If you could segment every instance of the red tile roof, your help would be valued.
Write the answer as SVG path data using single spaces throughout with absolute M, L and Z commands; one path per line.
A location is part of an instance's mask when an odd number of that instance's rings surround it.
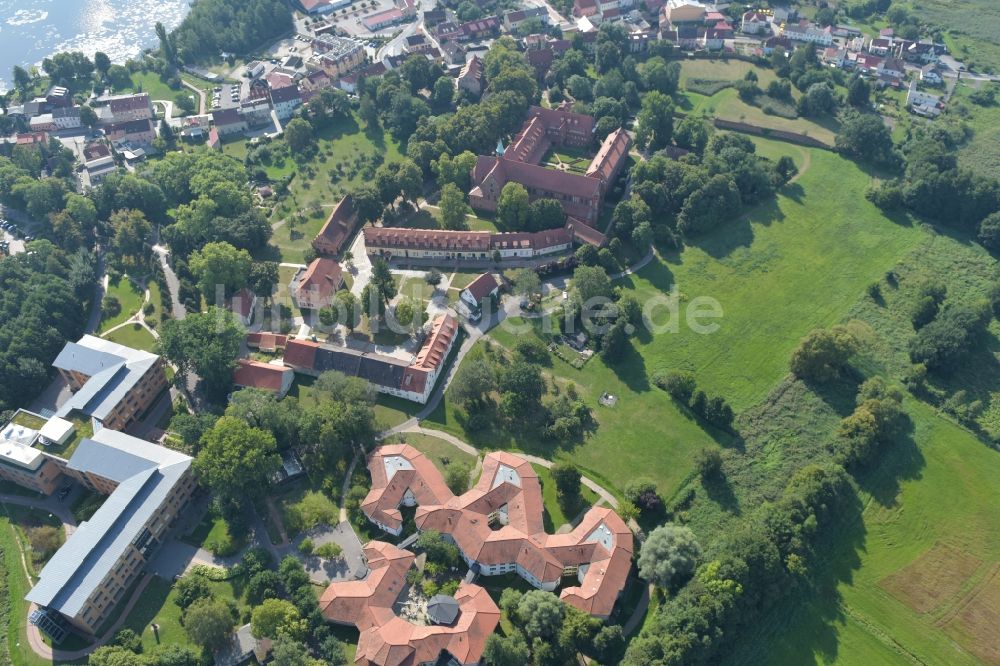
M 257 333 L 248 333 L 247 338 L 247 343 L 248 347 L 256 348 L 268 352 L 275 351 L 278 349 L 284 349 L 288 340 L 288 336 L 269 332 L 259 332 Z
M 295 296 L 296 300 L 307 295 L 312 302 L 329 302 L 331 297 L 339 288 L 343 281 L 341 266 L 337 261 L 326 257 L 320 257 L 311 262 L 297 283 Z
M 237 368 L 233 372 L 233 382 L 236 386 L 261 389 L 279 393 L 283 386 L 283 380 L 285 375 L 293 372 L 291 368 L 245 359 L 239 359 Z
M 147 109 L 151 108 L 151 103 L 148 93 L 137 93 L 137 94 L 111 100 L 109 105 L 113 114 L 118 114 L 123 112 Z
M 478 251 L 487 252 L 490 248 L 490 233 L 485 231 L 455 231 L 381 227 L 367 227 L 363 230 L 366 246 L 370 248 L 404 248 L 451 251 Z
M 362 505 L 362 510 L 375 522 L 397 529 L 402 526 L 402 516 L 398 508 L 407 490 L 418 504 L 415 520 L 419 530 L 433 529 L 450 535 L 465 555 L 483 566 L 515 563 L 543 583 L 559 582 L 567 567 L 578 567 L 579 586 L 563 588 L 560 596 L 566 602 L 599 617 L 609 616 L 628 576 L 633 548 L 632 534 L 621 518 L 609 508 L 591 508 L 572 532 L 550 535 L 544 531 L 541 487 L 534 469 L 526 460 L 508 452 L 491 452 L 483 460 L 482 474 L 475 487 L 457 497 L 448 488 L 441 473 L 425 455 L 406 443 L 378 447 L 369 458 L 368 465 L 372 478 L 372 486 Z M 506 518 L 497 523 L 497 512 L 504 508 Z
M 623 128 L 619 128 L 606 137 L 597 153 L 586 171 L 587 176 L 599 178 L 609 183 L 617 174 L 627 159 L 632 142 L 631 138 Z
M 495 276 L 491 273 L 484 273 L 471 282 L 465 289 L 470 295 L 477 304 L 484 298 L 490 295 L 500 286 Z
M 385 542 L 371 541 L 363 548 L 370 572 L 364 580 L 333 582 L 324 592 L 319 601 L 321 612 L 326 619 L 341 624 L 352 624 L 360 630 L 355 662 L 361 666 L 411 666 L 415 664 L 436 663 L 442 652 L 447 652 L 462 664 L 479 663 L 487 639 L 499 624 L 500 610 L 481 586 L 462 582 L 453 597 L 459 606 L 458 618 L 451 625 L 415 624 L 396 615 L 393 607 L 405 588 L 405 576 L 413 562 L 414 555 Z
M 320 343 L 305 340 L 289 339 L 285 348 L 283 358 L 283 362 L 287 365 L 294 368 L 298 368 L 313 369 L 317 350 L 321 347 Z
M 354 231 L 357 220 L 351 195 L 347 195 L 337 204 L 319 232 L 312 242 L 314 249 L 321 254 L 337 255 L 345 242 Z

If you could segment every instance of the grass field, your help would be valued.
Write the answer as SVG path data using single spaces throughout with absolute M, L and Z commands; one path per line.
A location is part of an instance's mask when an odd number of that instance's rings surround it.
M 126 321 L 141 309 L 144 295 L 128 277 L 121 276 L 117 282 L 110 281 L 106 295 L 116 297 L 121 305 L 120 313 L 112 317 L 102 318 L 99 329 L 99 333 L 105 331 L 117 325 Z
M 992 178 L 1000 178 L 1000 107 L 996 106 L 984 107 L 978 106 L 968 101 L 968 96 L 976 89 L 964 81 L 956 85 L 953 100 L 962 100 L 971 114 L 965 119 L 972 130 L 974 136 L 960 148 L 958 156 L 960 165 Z
M 421 433 L 405 433 L 395 436 L 396 441 L 410 444 L 426 455 L 443 473 L 447 464 L 451 462 L 461 462 L 471 467 L 475 465 L 476 459 L 471 455 L 459 449 L 448 442 L 436 437 Z
M 995 28 L 1000 19 L 1000 6 L 993 0 L 912 0 L 906 4 L 917 17 L 930 22 L 945 31 L 945 42 L 956 57 L 972 65 L 971 69 L 990 71 L 1000 70 L 1000 35 Z
M 723 308 L 718 331 L 709 335 L 697 334 L 680 321 L 676 332 L 637 335 L 633 351 L 614 369 L 595 358 L 578 370 L 554 358 L 551 373 L 574 382 L 600 426 L 580 444 L 560 449 L 521 437 L 500 437 L 495 433 L 463 434 L 457 411 L 447 398 L 430 419 L 440 427 L 484 446 L 518 448 L 548 457 L 571 459 L 619 489 L 640 469 L 655 480 L 668 497 L 689 475 L 692 455 L 702 447 L 730 443 L 726 436 L 706 431 L 695 419 L 650 385 L 649 377 L 660 368 L 693 370 L 700 386 L 710 395 L 722 395 L 739 412 L 761 401 L 787 372 L 787 360 L 801 338 L 814 328 L 839 322 L 866 288 L 925 236 L 919 229 L 888 220 L 862 197 L 869 177 L 853 164 L 827 151 L 795 147 L 763 139 L 756 141 L 765 155 L 791 154 L 804 171 L 775 201 L 763 204 L 738 221 L 725 225 L 680 253 L 668 254 L 620 283 L 645 302 L 677 285 L 679 318 L 684 320 L 686 307 L 697 295 L 715 298 Z M 510 349 L 517 335 L 498 328 L 489 335 Z M 605 391 L 620 397 L 615 408 L 599 406 L 596 399 Z M 662 306 L 651 315 L 655 324 L 666 324 L 667 312 Z
M 567 516 L 558 500 L 556 485 L 548 469 L 539 465 L 533 464 L 532 466 L 537 475 L 542 486 L 542 491 L 544 507 L 543 522 L 546 532 L 555 533 L 561 526 L 573 522 L 578 514 L 591 507 L 598 499 L 596 493 L 581 485 L 581 503 L 575 508 L 576 514 Z
M 154 351 L 156 340 L 151 333 L 139 324 L 135 323 L 133 324 L 124 326 L 104 336 L 105 338 L 128 347 L 145 350 L 150 352 Z

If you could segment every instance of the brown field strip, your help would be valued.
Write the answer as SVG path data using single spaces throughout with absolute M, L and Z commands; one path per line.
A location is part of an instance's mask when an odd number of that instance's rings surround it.
M 932 548 L 925 552 L 904 568 L 878 582 L 878 585 L 892 596 L 918 613 L 927 613 L 939 607 L 959 592 L 963 584 L 983 562 L 972 555 L 941 543 L 936 543 Z

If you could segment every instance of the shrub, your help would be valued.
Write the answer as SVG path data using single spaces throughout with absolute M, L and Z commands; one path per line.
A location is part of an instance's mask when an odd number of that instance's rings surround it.
M 342 555 L 342 548 L 337 544 L 333 542 L 327 542 L 315 548 L 313 552 L 315 555 L 324 559 L 336 559 Z
M 705 447 L 701 449 L 696 455 L 695 460 L 695 464 L 702 479 L 708 479 L 716 476 L 721 472 L 722 462 L 722 458 L 720 453 L 717 449 Z
M 689 91 L 708 96 L 711 96 L 722 90 L 733 86 L 736 82 L 729 80 L 724 80 L 701 78 L 692 77 L 688 79 L 685 84 L 685 88 Z
M 118 298 L 112 295 L 106 295 L 102 301 L 102 313 L 105 318 L 109 318 L 114 317 L 121 313 L 121 304 Z
M 155 311 L 155 306 L 152 302 L 147 302 L 143 307 L 143 313 L 147 316 L 152 315 Z
M 654 384 L 671 395 L 676 400 L 686 405 L 690 400 L 696 388 L 696 381 L 692 372 L 673 370 L 659 375 L 654 375 Z
M 313 554 L 314 550 L 314 546 L 312 540 L 307 537 L 300 542 L 298 549 L 301 553 L 308 555 Z

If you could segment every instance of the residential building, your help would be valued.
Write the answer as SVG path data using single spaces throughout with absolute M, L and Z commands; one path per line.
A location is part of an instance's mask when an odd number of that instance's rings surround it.
M 276 363 L 266 363 L 248 359 L 239 359 L 237 367 L 233 372 L 233 382 L 236 387 L 245 388 L 251 388 L 268 391 L 274 393 L 280 398 L 285 396 L 290 389 L 294 380 L 294 373 L 292 369 L 284 366 L 281 362 Z
M 270 97 L 271 103 L 279 119 L 284 121 L 292 117 L 294 110 L 302 104 L 302 97 L 297 85 L 290 85 L 283 87 L 270 89 Z
M 328 306 L 332 303 L 334 295 L 343 283 L 342 270 L 340 265 L 336 260 L 326 257 L 320 257 L 313 260 L 308 267 L 297 272 L 290 285 L 290 290 L 297 306 L 302 309 L 309 309 L 318 310 Z
M 940 85 L 943 81 L 940 71 L 935 64 L 927 64 L 920 69 L 920 79 L 931 85 Z
M 429 334 L 414 359 L 409 361 L 393 356 L 364 352 L 347 347 L 340 347 L 306 340 L 288 339 L 283 358 L 284 364 L 297 372 L 315 376 L 329 370 L 337 370 L 349 376 L 359 377 L 369 382 L 377 391 L 423 404 L 427 402 L 458 335 L 458 322 L 449 315 L 440 315 L 432 323 Z
M 661 21 L 664 19 L 668 22 L 675 25 L 684 23 L 697 24 L 703 23 L 708 10 L 705 4 L 696 0 L 668 0 L 663 6 L 661 10 Z
M 356 92 L 358 82 L 363 78 L 369 78 L 383 75 L 387 70 L 386 66 L 381 62 L 376 62 L 368 65 L 363 69 L 344 76 L 338 81 L 338 87 L 347 92 L 352 94 Z
M 336 10 L 350 5 L 353 0 L 299 0 L 299 3 L 305 13 L 316 16 L 328 14 Z
M 769 32 L 770 27 L 770 23 L 766 14 L 758 10 L 745 11 L 742 16 L 741 25 L 741 31 L 747 34 L 758 35 Z
M 626 163 L 631 142 L 630 136 L 620 128 L 606 138 L 585 175 L 547 168 L 538 164 L 552 147 L 587 147 L 593 143 L 594 118 L 571 112 L 564 108 L 550 109 L 530 107 L 528 120 L 510 147 L 495 156 L 480 156 L 472 173 L 473 187 L 469 194 L 471 207 L 495 212 L 501 191 L 507 182 L 517 182 L 526 187 L 532 199 L 553 198 L 561 203 L 566 213 L 594 225 L 598 220 L 605 196 Z
M 483 67 L 483 62 L 477 55 L 473 55 L 468 61 L 462 69 L 457 79 L 457 84 L 458 88 L 468 91 L 472 95 L 479 96 L 482 91 Z
M 804 20 L 798 23 L 790 23 L 784 24 L 780 31 L 782 35 L 794 41 L 809 43 L 821 46 L 831 46 L 833 43 L 833 37 L 831 27 L 822 28 L 808 21 Z
M 156 137 L 156 128 L 152 120 L 146 119 L 141 119 L 122 122 L 117 122 L 107 126 L 104 130 L 106 136 L 111 142 L 122 141 L 144 144 L 151 144 Z
M 283 350 L 287 343 L 289 336 L 270 332 L 252 332 L 247 334 L 246 341 L 248 348 L 257 349 L 263 352 L 272 353 L 278 350 Z
M 218 133 L 222 140 L 230 136 L 243 134 L 247 131 L 248 127 L 247 121 L 241 116 L 238 109 L 234 108 L 226 108 L 211 112 L 213 122 Z
M 313 53 L 306 62 L 306 67 L 311 70 L 320 69 L 332 78 L 340 77 L 362 65 L 367 60 L 363 44 L 355 39 L 328 34 L 321 34 L 312 39 Z
M 847 51 L 844 49 L 836 47 L 828 47 L 822 52 L 821 61 L 831 66 L 839 68 L 843 68 L 847 58 Z
M 467 51 L 462 45 L 454 41 L 448 41 L 441 44 L 442 58 L 449 64 L 454 66 L 463 65 L 466 61 Z
M 148 93 L 137 93 L 135 94 L 112 97 L 108 104 L 112 118 L 112 122 L 117 123 L 139 120 L 150 120 L 154 118 L 154 110 Z
M 420 623 L 400 617 L 395 610 L 406 588 L 406 578 L 415 558 L 413 553 L 381 541 L 370 541 L 362 551 L 370 572 L 363 580 L 332 582 L 320 597 L 319 606 L 324 618 L 337 624 L 355 626 L 360 633 L 355 658 L 357 666 L 394 666 L 404 664 L 443 664 L 469 666 L 480 664 L 486 641 L 500 622 L 500 610 L 484 588 L 468 582 L 461 582 L 453 596 L 436 595 L 429 600 L 427 608 L 428 623 Z
M 45 445 L 42 439 L 42 430 L 49 426 L 49 422 L 37 430 L 28 425 L 29 421 L 33 424 L 44 419 L 39 415 L 19 410 L 11 421 L 0 430 L 0 479 L 8 481 L 42 494 L 48 495 L 55 491 L 62 479 L 65 462 L 45 453 Z M 73 424 L 53 416 L 51 421 Z M 62 439 L 61 435 L 52 438 L 58 440 Z
M 520 232 L 500 233 L 376 227 L 366 227 L 363 231 L 367 255 L 387 258 L 467 260 L 472 261 L 482 261 L 491 259 L 495 251 L 503 258 L 534 258 L 567 251 L 572 247 L 574 237 L 571 231 L 565 228 L 534 232 Z
M 474 280 L 460 292 L 460 299 L 473 310 L 479 310 L 482 306 L 484 301 L 490 300 L 498 296 L 501 287 L 501 283 L 493 273 L 483 273 Z
M 873 54 L 884 57 L 888 56 L 893 47 L 893 40 L 890 36 L 889 38 L 882 38 L 872 39 L 868 46 L 868 51 Z
M 255 60 L 246 64 L 243 75 L 251 79 L 256 79 L 263 75 L 265 68 L 262 62 Z
M 85 334 L 79 341 L 67 343 L 53 363 L 74 394 L 54 414 L 63 418 L 76 411 L 94 419 L 102 427 L 123 431 L 138 421 L 167 387 L 167 383 L 163 361 L 159 356 L 145 351 L 130 348 L 105 339 Z
M 937 117 L 942 111 L 942 107 L 941 96 L 936 95 L 924 92 L 917 89 L 917 83 L 915 80 L 910 82 L 908 89 L 905 103 L 907 108 L 916 114 L 928 117 Z
M 523 22 L 531 18 L 537 18 L 544 24 L 549 24 L 548 9 L 544 6 L 530 7 L 513 11 L 505 12 L 502 18 L 502 22 L 505 29 L 509 32 L 516 30 Z
M 878 69 L 878 74 L 888 76 L 897 79 L 902 79 L 906 78 L 905 65 L 902 59 L 892 57 L 890 58 L 886 58 Z
M 335 206 L 319 232 L 312 242 L 312 246 L 319 255 L 334 256 L 339 254 L 345 243 L 353 234 L 357 224 L 357 217 L 351 196 L 347 195 Z
M 592 507 L 571 531 L 555 535 L 544 532 L 542 491 L 538 476 L 528 461 L 508 452 L 491 452 L 484 457 L 480 479 L 472 489 L 456 497 L 445 483 L 442 473 L 425 455 L 406 443 L 380 446 L 369 457 L 368 464 L 373 486 L 360 506 L 370 521 L 385 531 L 398 536 L 404 524 L 400 506 L 416 507 L 415 520 L 418 531 L 434 530 L 452 539 L 468 565 L 484 576 L 516 573 L 536 588 L 554 592 L 566 576 L 575 576 L 580 585 L 562 588 L 559 596 L 564 602 L 603 620 L 609 617 L 625 585 L 631 566 L 633 535 L 625 523 L 610 507 Z

